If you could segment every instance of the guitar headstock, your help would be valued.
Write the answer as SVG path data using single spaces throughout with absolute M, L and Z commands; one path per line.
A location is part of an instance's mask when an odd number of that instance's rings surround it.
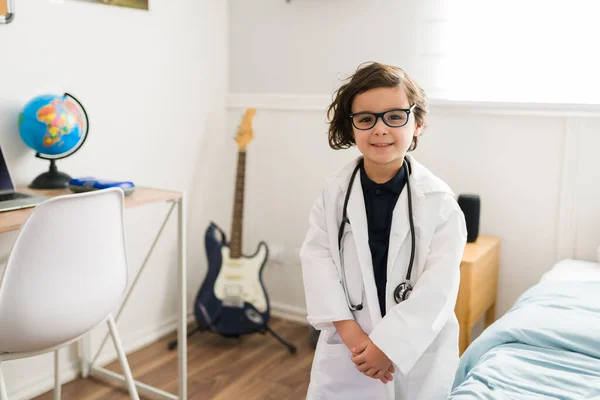
M 235 140 L 237 144 L 240 151 L 245 151 L 249 142 L 254 138 L 252 127 L 252 120 L 256 112 L 255 108 L 248 108 L 245 113 L 238 128 Z

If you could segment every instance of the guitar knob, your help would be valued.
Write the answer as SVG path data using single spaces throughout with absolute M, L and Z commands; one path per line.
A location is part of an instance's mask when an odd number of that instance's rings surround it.
M 263 317 L 259 313 L 252 309 L 247 309 L 245 312 L 246 317 L 252 322 L 258 325 L 264 324 L 263 323 Z

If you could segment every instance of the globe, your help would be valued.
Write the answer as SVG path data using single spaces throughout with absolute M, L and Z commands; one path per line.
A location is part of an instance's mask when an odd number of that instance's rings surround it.
M 58 171 L 56 164 L 56 160 L 70 156 L 82 146 L 87 136 L 89 128 L 89 122 L 86 111 L 80 102 L 70 94 L 66 93 L 62 95 L 45 94 L 31 99 L 23 108 L 19 116 L 19 130 L 21 138 L 27 146 L 36 152 L 36 157 L 50 161 L 50 166 L 48 171 L 41 174 L 32 181 L 29 187 L 36 189 L 56 189 L 68 187 L 71 178 L 68 174 Z

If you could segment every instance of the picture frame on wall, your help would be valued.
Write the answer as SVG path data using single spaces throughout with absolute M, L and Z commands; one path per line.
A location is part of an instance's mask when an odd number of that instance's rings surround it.
M 106 5 L 137 9 L 144 10 L 149 10 L 149 0 L 75 0 L 78 1 L 101 4 Z
M 0 0 L 0 24 L 7 24 L 11 22 L 13 20 L 14 16 L 14 11 L 13 0 Z

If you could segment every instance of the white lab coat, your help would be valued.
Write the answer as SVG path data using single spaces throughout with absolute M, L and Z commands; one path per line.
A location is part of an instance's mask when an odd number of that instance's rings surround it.
M 368 239 L 368 227 L 360 174 L 356 175 L 347 208 L 347 214 L 350 222 L 345 229 L 349 230 L 344 243 L 344 263 L 351 300 L 356 305 L 360 300 L 361 278 L 364 282 L 363 311 L 349 311 L 342 284 L 338 245 L 338 233 L 347 186 L 358 157 L 328 179 L 320 195 L 314 203 L 309 219 L 310 226 L 300 252 L 309 322 L 321 332 L 315 353 L 307 396 L 307 400 L 430 400 L 447 399 L 458 363 L 458 323 L 454 313 L 460 278 L 460 264 L 466 240 L 466 229 L 464 216 L 448 186 L 412 157 L 408 155 L 412 171 L 410 180 L 416 240 L 416 248 L 411 281 L 413 291 L 407 300 L 399 304 L 394 301 L 393 292 L 396 286 L 405 280 L 410 256 L 411 242 L 406 185 L 401 193 L 394 210 L 390 236 L 386 294 L 386 316 L 381 318 Z M 388 356 L 395 366 L 394 380 L 386 385 L 359 372 L 352 361 L 350 352 L 337 333 L 332 321 L 355 319 L 372 341 Z

